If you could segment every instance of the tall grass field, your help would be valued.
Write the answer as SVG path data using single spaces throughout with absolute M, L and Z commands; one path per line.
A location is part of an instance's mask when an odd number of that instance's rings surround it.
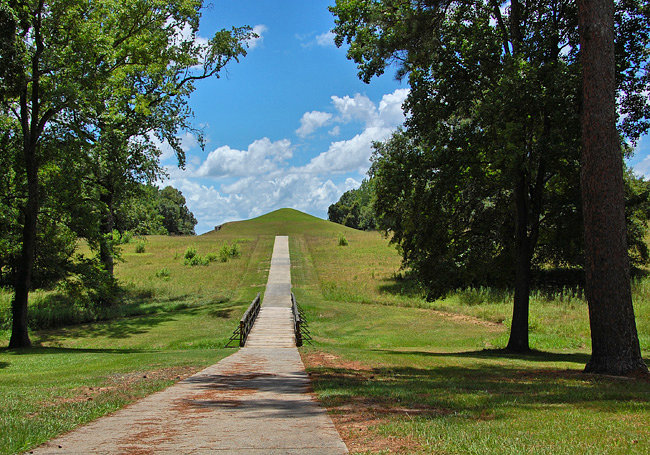
M 39 318 L 31 333 L 36 349 L 7 351 L 9 335 L 5 321 L 0 339 L 0 454 L 18 453 L 164 387 L 234 352 L 223 347 L 249 302 L 265 287 L 275 235 L 289 235 L 293 290 L 308 319 L 314 343 L 300 349 L 317 397 L 327 408 L 352 453 L 539 454 L 650 453 L 650 383 L 642 379 L 623 379 L 586 375 L 581 372 L 589 356 L 590 342 L 586 303 L 574 288 L 534 293 L 531 305 L 530 330 L 533 355 L 508 355 L 499 350 L 507 341 L 512 295 L 507 291 L 488 288 L 458 290 L 444 299 L 429 303 L 417 285 L 401 277 L 399 255 L 380 233 L 357 231 L 286 208 L 251 220 L 226 224 L 217 232 L 191 237 L 149 236 L 143 246 L 135 242 L 125 245 L 115 272 L 125 292 L 115 310 L 99 312 L 71 304 L 60 290 L 34 292 L 30 305 Z M 637 327 L 646 363 L 650 352 L 650 279 L 640 278 L 633 283 Z M 11 294 L 0 291 L 0 323 L 7 320 Z M 185 262 L 188 249 L 202 259 L 193 266 Z M 239 253 L 222 260 L 221 251 L 235 245 Z

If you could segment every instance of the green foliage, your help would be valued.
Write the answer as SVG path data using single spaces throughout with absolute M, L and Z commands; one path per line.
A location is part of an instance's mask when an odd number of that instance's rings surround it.
M 357 229 L 366 230 L 373 230 L 378 228 L 375 216 L 373 202 L 375 194 L 373 180 L 364 179 L 361 184 L 360 188 L 346 191 L 337 202 L 329 206 L 328 213 L 328 219 L 333 222 Z
M 180 191 L 170 186 L 168 186 L 159 191 L 158 204 L 158 210 L 162 218 L 162 224 L 169 234 L 174 235 L 194 235 L 194 228 L 197 223 L 197 221 L 192 213 L 186 206 L 186 200 Z
M 135 252 L 138 253 L 144 253 L 145 251 L 146 244 L 145 240 L 139 239 L 141 240 L 136 241 L 135 246 Z
M 338 237 L 338 246 L 348 246 L 348 241 L 344 234 L 339 234 Z
M 169 280 L 171 276 L 171 273 L 169 269 L 165 267 L 164 267 L 157 271 L 155 276 L 162 279 Z
M 237 258 L 241 256 L 240 248 L 238 242 L 234 242 L 229 245 L 224 243 L 219 251 L 219 258 L 221 262 L 226 262 L 230 259 Z
M 209 265 L 210 261 L 207 257 L 202 256 L 198 255 L 196 255 L 188 259 L 185 259 L 184 264 L 188 266 L 205 266 Z
M 403 256 L 404 266 L 413 270 L 426 285 L 432 298 L 456 287 L 511 283 L 530 281 L 529 268 L 549 265 L 576 265 L 581 263 L 582 245 L 579 180 L 580 138 L 579 111 L 580 87 L 576 4 L 570 1 L 533 3 L 524 9 L 512 8 L 502 9 L 488 2 L 415 3 L 396 0 L 338 0 L 331 10 L 336 17 L 335 44 L 349 43 L 348 58 L 358 63 L 360 78 L 367 82 L 374 76 L 382 74 L 391 62 L 399 62 L 398 77 L 407 77 L 411 89 L 405 107 L 409 114 L 405 129 L 383 144 L 376 145 L 370 177 L 374 180 L 376 199 L 374 206 L 380 227 L 391 235 Z M 631 141 L 648 128 L 644 116 L 650 105 L 643 93 L 650 88 L 650 81 L 639 71 L 650 59 L 647 49 L 650 18 L 640 2 L 616 1 L 618 28 L 616 40 L 621 110 L 627 114 L 621 117 L 621 132 Z
M 189 260 L 197 256 L 197 251 L 195 247 L 191 246 L 185 250 L 184 257 L 185 260 Z

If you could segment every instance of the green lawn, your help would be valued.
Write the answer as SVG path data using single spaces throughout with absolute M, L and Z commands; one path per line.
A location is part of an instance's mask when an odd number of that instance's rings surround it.
M 275 234 L 289 234 L 294 292 L 308 316 L 315 343 L 301 350 L 320 400 L 327 406 L 352 452 L 385 453 L 650 453 L 650 384 L 641 380 L 605 378 L 581 374 L 589 353 L 589 333 L 585 302 L 568 293 L 547 297 L 536 295 L 531 306 L 531 341 L 539 353 L 528 356 L 505 355 L 497 349 L 505 345 L 511 308 L 508 293 L 488 289 L 460 291 L 439 302 L 426 302 L 417 288 L 397 275 L 401 258 L 380 234 L 359 232 L 290 210 L 282 210 L 245 222 L 227 224 L 219 231 L 196 237 L 149 237 L 144 253 L 135 253 L 134 245 L 126 245 L 116 271 L 119 280 L 139 298 L 128 302 L 136 316 L 31 333 L 36 349 L 21 351 L 7 351 L 8 331 L 0 334 L 0 454 L 19 452 L 161 388 L 233 352 L 222 347 L 249 302 L 265 286 Z M 650 352 L 650 280 L 635 282 L 637 322 L 645 356 Z M 192 245 L 203 256 L 235 241 L 241 245 L 241 258 L 194 267 L 183 266 L 184 251 Z M 6 311 L 10 295 L 0 292 L 0 310 Z M 47 302 L 52 293 L 36 292 L 34 302 Z M 349 246 L 338 246 L 339 235 L 345 235 Z
M 508 355 L 499 350 L 507 341 L 511 305 L 508 293 L 487 289 L 458 291 L 442 301 L 426 302 L 416 288 L 394 276 L 401 260 L 378 233 L 344 231 L 350 245 L 337 247 L 336 237 L 307 234 L 290 239 L 294 291 L 307 313 L 315 343 L 302 351 L 318 397 L 327 406 L 352 452 L 382 453 L 387 452 L 463 454 L 650 453 L 650 384 L 647 380 L 606 378 L 581 373 L 589 356 L 590 344 L 586 303 L 567 290 L 550 296 L 535 292 L 531 306 L 531 343 L 538 352 L 527 356 Z M 650 280 L 639 280 L 634 286 L 637 323 L 645 356 L 650 352 Z
M 116 274 L 122 284 L 138 297 L 135 302 L 126 302 L 134 313 L 149 313 L 109 321 L 63 327 L 30 333 L 36 349 L 11 351 L 1 347 L 8 345 L 9 331 L 0 332 L 0 430 L 0 455 L 24 451 L 76 426 L 113 411 L 132 401 L 169 385 L 177 380 L 216 362 L 234 351 L 223 347 L 255 294 L 264 290 L 273 244 L 273 235 L 243 236 L 234 225 L 219 232 L 196 237 L 148 237 L 144 253 L 136 254 L 133 243 L 123 247 L 123 262 L 117 263 Z M 236 242 L 240 243 L 241 257 L 224 263 L 214 262 L 207 266 L 183 266 L 183 254 L 192 245 L 201 255 L 218 251 L 222 244 Z M 44 304 L 55 292 L 35 292 L 34 304 Z M 5 291 L 0 302 L 8 310 L 10 294 Z M 169 271 L 168 277 L 160 277 L 155 274 L 164 267 Z

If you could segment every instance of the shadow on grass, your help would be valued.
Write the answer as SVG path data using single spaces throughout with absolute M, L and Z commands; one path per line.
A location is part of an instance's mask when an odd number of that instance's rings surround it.
M 7 362 L 0 362 L 0 369 L 2 369 L 7 368 L 10 364 Z
M 124 354 L 128 354 L 150 352 L 152 351 L 137 349 L 106 349 L 78 348 L 46 347 L 37 346 L 30 348 L 14 349 L 4 348 L 0 348 L 0 353 L 15 355 L 31 355 L 54 354 L 70 354 L 93 353 Z M 8 366 L 8 363 L 0 362 L 0 368 Z
M 420 283 L 410 276 L 405 276 L 401 274 L 396 274 L 391 278 L 385 278 L 381 280 L 387 283 L 379 285 L 378 289 L 380 293 L 385 293 L 414 298 L 421 298 L 425 296 L 425 293 Z
M 51 330 L 38 332 L 36 339 L 38 343 L 54 342 L 62 338 L 87 338 L 104 337 L 116 339 L 124 339 L 137 335 L 146 333 L 155 327 L 163 323 L 174 320 L 174 315 L 170 313 L 159 313 L 151 315 L 130 317 L 100 322 L 90 323 Z M 185 309 L 183 313 L 199 311 L 197 309 Z
M 525 354 L 514 353 L 501 349 L 454 352 L 441 352 L 419 351 L 395 350 L 375 349 L 374 351 L 388 354 L 405 355 L 413 355 L 427 357 L 453 357 L 466 358 L 489 359 L 515 359 L 536 362 L 570 362 L 585 365 L 591 357 L 587 354 L 581 353 L 552 353 L 534 350 Z
M 490 420 L 507 418 L 510 412 L 524 408 L 535 409 L 568 405 L 573 409 L 597 410 L 609 413 L 630 412 L 630 402 L 648 409 L 650 405 L 648 398 L 648 383 L 640 380 L 602 378 L 598 376 L 584 374 L 577 370 L 560 370 L 548 368 L 504 367 L 492 363 L 466 367 L 452 366 L 443 366 L 431 368 L 397 367 L 383 367 L 364 370 L 330 367 L 309 368 L 315 390 L 328 407 L 335 411 L 339 408 L 346 413 L 351 407 L 358 412 L 369 412 L 386 415 L 419 415 L 425 418 L 438 418 L 446 416 L 478 420 Z

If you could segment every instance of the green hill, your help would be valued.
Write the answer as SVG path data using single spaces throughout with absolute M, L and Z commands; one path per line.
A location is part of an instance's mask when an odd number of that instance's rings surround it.
M 235 234 L 243 236 L 270 235 L 292 235 L 311 234 L 318 235 L 323 234 L 327 235 L 331 234 L 346 233 L 355 230 L 345 226 L 325 220 L 316 217 L 294 209 L 287 208 L 283 208 L 249 220 L 225 223 L 219 231 L 212 231 L 203 235 L 215 235 L 213 234 L 230 235 Z

